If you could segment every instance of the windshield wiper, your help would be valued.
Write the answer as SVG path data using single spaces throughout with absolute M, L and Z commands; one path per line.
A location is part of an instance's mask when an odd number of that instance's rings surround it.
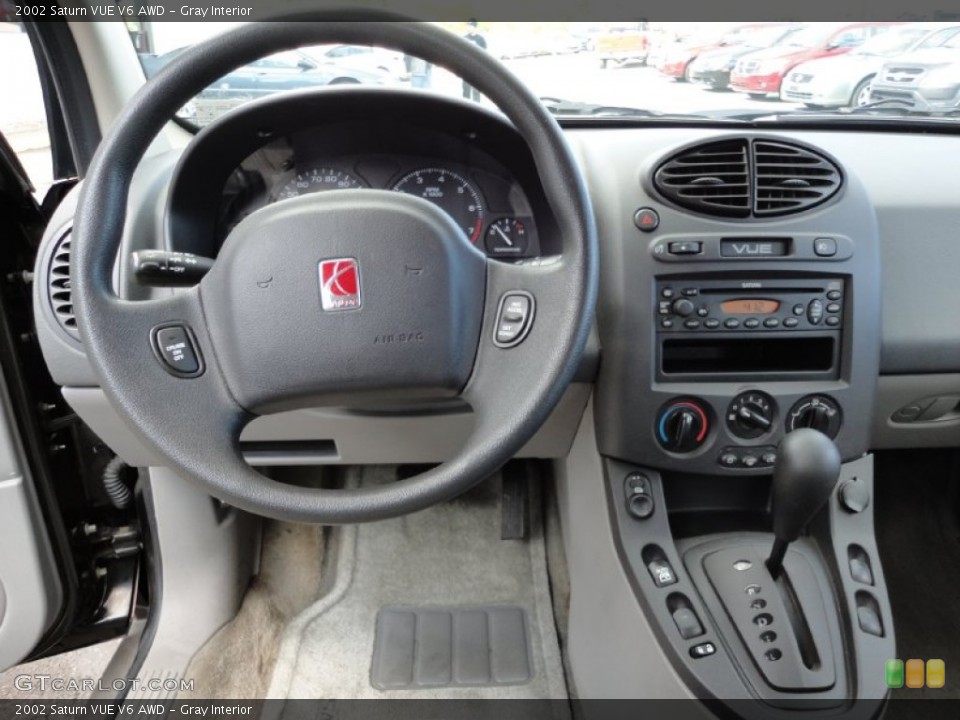
M 665 113 L 646 109 L 615 106 L 567 100 L 555 97 L 541 96 L 540 100 L 552 114 L 559 116 L 574 117 L 616 117 L 647 118 L 657 120 L 687 120 L 731 122 L 740 123 L 740 119 L 723 117 L 719 118 L 704 114 Z

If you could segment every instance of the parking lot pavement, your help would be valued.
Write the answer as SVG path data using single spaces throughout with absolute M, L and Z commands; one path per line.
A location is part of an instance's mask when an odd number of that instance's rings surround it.
M 539 95 L 597 104 L 633 107 L 671 113 L 704 113 L 733 109 L 745 112 L 779 112 L 797 109 L 803 106 L 773 99 L 765 100 L 754 100 L 743 94 L 726 91 L 713 91 L 699 85 L 679 82 L 662 75 L 654 67 L 636 66 L 602 69 L 598 57 L 593 53 L 586 52 L 575 54 L 538 57 L 503 61 Z

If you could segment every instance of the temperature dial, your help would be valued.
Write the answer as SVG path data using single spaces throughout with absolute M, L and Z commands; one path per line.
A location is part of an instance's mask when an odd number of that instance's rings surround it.
M 709 431 L 709 423 L 707 413 L 697 402 L 690 400 L 674 400 L 663 407 L 659 414 L 656 429 L 657 439 L 664 448 L 673 452 L 682 453 L 692 452 L 703 444 Z
M 840 407 L 832 398 L 822 395 L 811 395 L 802 399 L 795 404 L 788 415 L 786 422 L 787 433 L 799 428 L 811 428 L 819 431 L 833 439 L 838 434 L 842 420 Z
M 756 391 L 739 394 L 731 403 L 727 412 L 727 425 L 732 434 L 742 439 L 753 439 L 763 436 L 773 429 L 774 423 L 775 405 L 773 399 L 764 393 Z

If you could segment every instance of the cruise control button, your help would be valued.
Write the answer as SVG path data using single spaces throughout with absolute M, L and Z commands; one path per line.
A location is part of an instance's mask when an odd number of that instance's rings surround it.
M 531 296 L 523 293 L 514 292 L 505 294 L 501 301 L 499 314 L 494 335 L 494 343 L 500 347 L 511 347 L 521 343 L 532 325 L 533 305 Z
M 166 368 L 176 374 L 190 375 L 198 372 L 200 368 L 199 358 L 190 336 L 184 325 L 173 325 L 157 329 L 154 338 L 155 345 Z

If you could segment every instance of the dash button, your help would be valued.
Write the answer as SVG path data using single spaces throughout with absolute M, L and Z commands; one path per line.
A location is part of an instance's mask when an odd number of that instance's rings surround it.
M 198 373 L 200 366 L 199 358 L 190 335 L 184 325 L 170 325 L 156 329 L 154 335 L 154 344 L 160 358 L 168 371 L 177 375 L 192 375 Z

